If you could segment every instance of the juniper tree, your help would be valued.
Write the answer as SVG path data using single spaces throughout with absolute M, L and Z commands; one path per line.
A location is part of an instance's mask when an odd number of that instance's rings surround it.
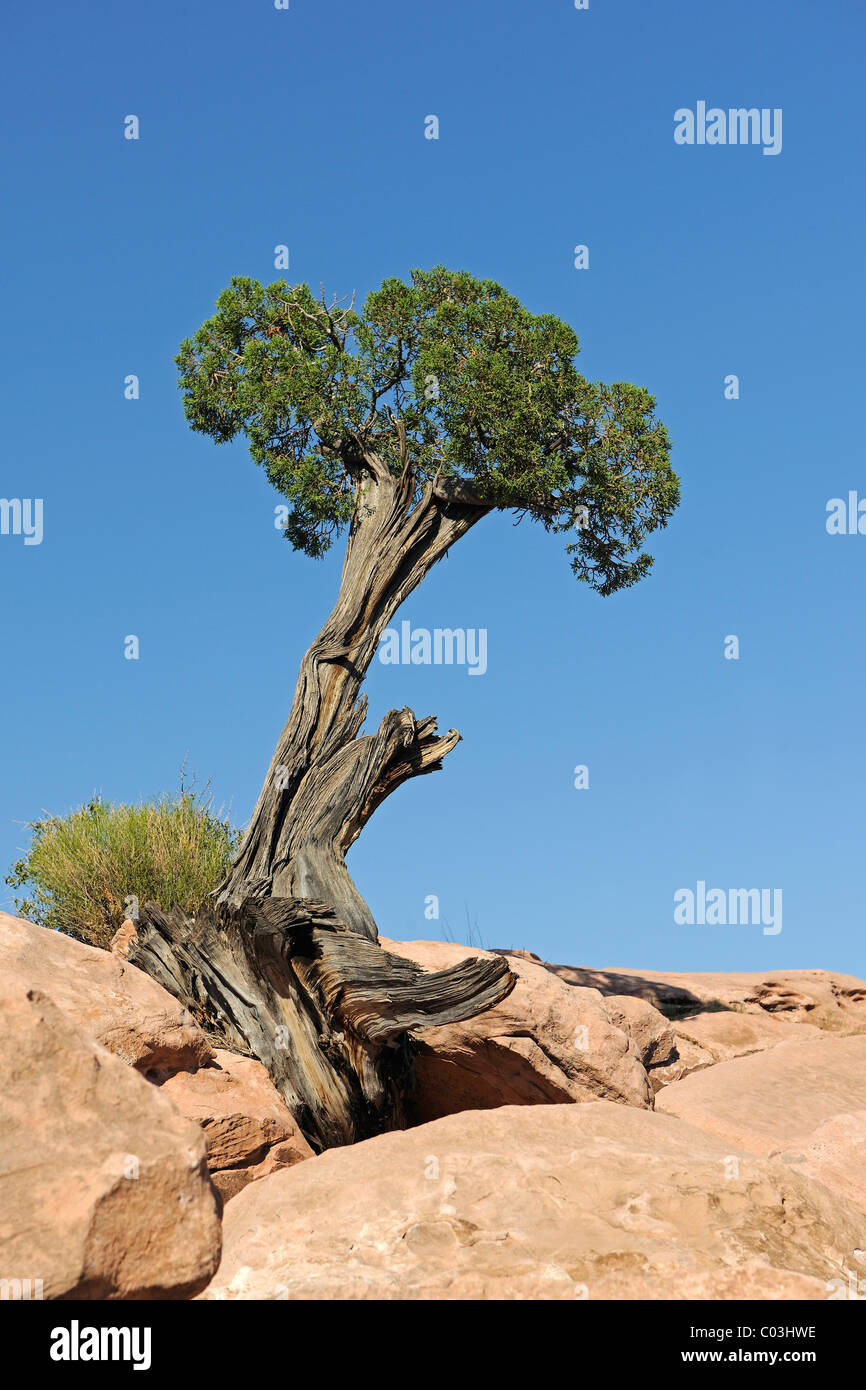
M 439 267 L 384 282 L 362 305 L 314 295 L 307 286 L 235 278 L 217 300 L 216 311 L 181 348 L 177 360 L 187 419 L 192 428 L 222 444 L 241 437 L 288 508 L 285 535 L 294 549 L 317 559 L 347 532 L 341 584 L 333 610 L 301 663 L 294 699 L 234 865 L 194 927 L 153 907 L 146 913 L 135 956 L 235 1044 L 265 1059 L 315 1145 L 344 1141 L 402 1121 L 401 1097 L 408 1073 L 407 1043 L 413 1027 L 469 1016 L 504 996 L 514 983 L 504 961 L 478 961 L 427 977 L 378 948 L 375 920 L 348 875 L 344 856 L 378 805 L 408 779 L 437 770 L 460 736 L 405 708 L 387 713 L 376 731 L 363 732 L 367 706 L 361 684 L 393 614 L 456 542 L 493 512 L 511 512 L 562 536 L 576 578 L 606 596 L 640 581 L 653 563 L 643 546 L 650 533 L 666 524 L 679 499 L 667 433 L 648 391 L 628 383 L 592 383 L 577 372 L 578 341 L 572 329 L 553 314 L 533 314 L 496 283 Z M 285 1046 L 274 1046 L 273 1035 L 282 1026 Z

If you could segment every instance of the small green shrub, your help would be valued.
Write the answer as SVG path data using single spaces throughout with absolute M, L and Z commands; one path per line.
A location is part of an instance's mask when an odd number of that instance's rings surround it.
M 106 947 L 129 912 L 131 898 L 157 901 L 165 910 L 175 905 L 192 914 L 220 881 L 233 858 L 240 835 L 212 807 L 210 795 L 182 788 L 178 794 L 134 805 L 108 803 L 98 797 L 64 816 L 48 816 L 29 825 L 32 835 L 30 848 L 5 877 L 7 885 L 25 890 L 25 897 L 15 899 L 17 910 L 25 918 L 99 947 Z

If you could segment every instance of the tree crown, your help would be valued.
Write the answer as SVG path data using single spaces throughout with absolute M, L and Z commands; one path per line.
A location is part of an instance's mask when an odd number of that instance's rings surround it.
M 367 296 L 360 314 L 351 303 L 314 297 L 307 284 L 261 283 L 237 276 L 217 299 L 216 311 L 182 347 L 176 359 L 190 427 L 223 443 L 245 433 L 252 456 L 291 505 L 286 533 L 295 548 L 319 557 L 354 514 L 363 475 L 373 464 L 398 478 L 410 470 L 419 495 L 445 478 L 461 479 L 480 503 L 530 516 L 552 531 L 573 533 L 568 549 L 576 576 L 605 595 L 638 581 L 653 563 L 642 547 L 648 533 L 666 524 L 680 496 L 666 429 L 654 416 L 655 400 L 645 389 L 626 383 L 591 383 L 576 371 L 578 341 L 573 329 L 552 314 L 534 315 L 495 282 L 440 268 L 413 271 L 409 285 L 394 277 Z

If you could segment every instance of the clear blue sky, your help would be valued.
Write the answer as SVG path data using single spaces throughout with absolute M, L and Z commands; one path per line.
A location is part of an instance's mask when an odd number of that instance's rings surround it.
M 323 564 L 295 555 L 273 527 L 274 494 L 241 443 L 221 449 L 186 428 L 172 358 L 234 273 L 275 280 L 274 246 L 290 246 L 290 279 L 363 296 L 386 276 L 440 263 L 499 280 L 535 311 L 555 312 L 577 328 L 585 376 L 648 385 L 673 437 L 683 505 L 654 547 L 657 567 L 643 585 L 605 601 L 573 580 L 559 538 L 495 517 L 464 540 L 400 612 L 416 625 L 487 628 L 489 671 L 375 665 L 368 683 L 372 718 L 405 703 L 465 736 L 440 773 L 409 783 L 378 811 L 348 862 L 384 933 L 404 938 L 463 932 L 467 914 L 489 945 L 526 947 L 556 961 L 669 969 L 769 969 L 817 966 L 866 975 L 864 936 L 864 536 L 828 536 L 826 501 L 866 487 L 863 434 L 863 60 L 866 13 L 854 0 L 594 1 L 581 13 L 567 0 L 404 1 L 294 0 L 284 13 L 267 0 L 47 4 L 8 11 L 3 69 L 3 497 L 44 498 L 43 544 L 0 535 L 4 670 L 0 866 L 27 842 L 22 822 L 102 794 L 125 801 L 175 788 L 183 758 L 241 823 L 249 816 L 292 695 L 299 658 L 331 607 L 340 567 L 337 549 Z M 783 151 L 674 144 L 674 110 L 708 104 L 783 109 Z M 672 895 L 701 879 L 711 887 L 782 888 L 784 927 L 676 925 Z M 425 895 L 439 895 L 441 921 L 424 920 Z M 141 118 L 139 142 L 122 138 L 127 114 Z M 125 635 L 140 637 L 140 661 L 123 659 Z M 575 244 L 590 246 L 590 269 L 573 269 Z M 573 788 L 574 765 L 590 767 L 590 789 Z M 140 400 L 123 399 L 128 373 L 141 378 Z M 726 635 L 740 637 L 740 660 L 723 659 Z M 724 399 L 727 374 L 740 376 L 740 400 Z M 426 115 L 439 115 L 440 140 L 424 139 Z

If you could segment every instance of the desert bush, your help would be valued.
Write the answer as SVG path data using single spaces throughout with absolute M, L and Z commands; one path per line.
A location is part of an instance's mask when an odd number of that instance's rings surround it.
M 177 905 L 189 914 L 196 911 L 207 894 L 217 886 L 232 861 L 239 835 L 212 805 L 210 794 L 182 788 L 179 794 L 133 804 L 115 804 L 96 797 L 64 816 L 49 815 L 30 824 L 31 846 L 6 877 L 7 885 L 24 890 L 24 897 L 14 899 L 18 911 L 25 918 L 96 946 L 105 947 L 135 904 L 152 898 L 165 909 Z

